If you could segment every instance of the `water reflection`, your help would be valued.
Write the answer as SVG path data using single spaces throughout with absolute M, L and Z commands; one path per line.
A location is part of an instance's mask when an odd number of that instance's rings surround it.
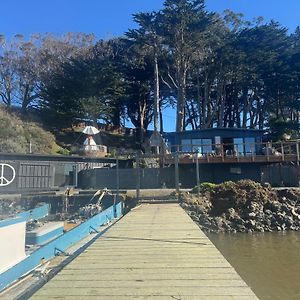
M 289 300 L 294 299 L 300 299 L 300 232 L 280 232 L 278 233 L 240 234 L 231 235 L 229 234 L 209 234 L 208 236 L 211 240 L 222 253 L 261 300 L 268 299 L 285 299 Z

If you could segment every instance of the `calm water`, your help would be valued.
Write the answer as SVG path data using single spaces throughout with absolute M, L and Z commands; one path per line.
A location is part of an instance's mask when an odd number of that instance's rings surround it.
M 237 234 L 233 235 L 225 234 L 210 234 L 208 235 L 211 240 L 261 300 L 270 299 L 285 299 L 289 300 L 296 299 L 300 299 L 300 232 L 288 232 L 284 233 L 272 233 L 248 234 Z

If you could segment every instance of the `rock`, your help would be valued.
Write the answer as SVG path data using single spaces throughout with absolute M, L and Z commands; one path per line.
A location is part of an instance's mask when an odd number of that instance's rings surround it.
M 253 228 L 254 226 L 255 228 L 256 222 L 255 220 L 254 220 L 250 220 L 250 222 L 249 222 Z
M 255 218 L 256 217 L 256 213 L 254 212 L 252 212 L 247 215 L 251 218 Z
M 205 231 L 218 232 L 251 232 L 255 231 L 260 232 L 271 232 L 274 230 L 280 231 L 289 230 L 300 230 L 300 205 L 297 201 L 300 195 L 300 191 L 294 192 L 285 191 L 282 196 L 278 191 L 268 188 L 264 188 L 258 184 L 247 181 L 242 181 L 237 183 L 225 183 L 221 185 L 217 185 L 209 194 L 202 195 L 201 199 L 195 199 L 190 195 L 184 195 L 182 199 L 182 207 L 187 210 L 192 219 Z
M 182 204 L 181 202 L 181 207 L 186 210 L 189 210 L 189 205 L 183 202 Z

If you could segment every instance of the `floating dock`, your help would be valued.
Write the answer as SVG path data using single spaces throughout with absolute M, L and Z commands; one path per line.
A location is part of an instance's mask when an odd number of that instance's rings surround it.
M 207 299 L 211 300 L 226 299 L 246 300 L 258 299 L 253 292 L 206 236 L 177 203 L 171 204 L 143 204 L 130 212 L 93 243 L 82 253 L 33 295 L 32 299 L 38 300 L 59 299 L 84 299 L 88 300 L 105 299 L 117 300 L 142 299 L 165 299 L 196 300 Z

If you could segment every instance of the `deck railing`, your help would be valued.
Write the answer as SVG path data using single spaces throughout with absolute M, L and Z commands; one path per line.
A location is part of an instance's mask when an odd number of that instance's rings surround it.
M 170 159 L 173 154 L 177 153 L 179 157 L 179 162 L 184 162 L 188 163 L 188 161 L 195 160 L 196 155 L 199 162 L 216 162 L 214 163 L 223 162 L 265 162 L 291 161 L 295 161 L 299 162 L 300 158 L 300 141 L 293 141 L 289 142 L 275 142 L 277 143 L 268 142 L 256 143 L 258 142 L 248 143 L 232 143 L 210 144 L 194 144 L 174 145 L 168 148 L 167 151 L 166 158 Z

